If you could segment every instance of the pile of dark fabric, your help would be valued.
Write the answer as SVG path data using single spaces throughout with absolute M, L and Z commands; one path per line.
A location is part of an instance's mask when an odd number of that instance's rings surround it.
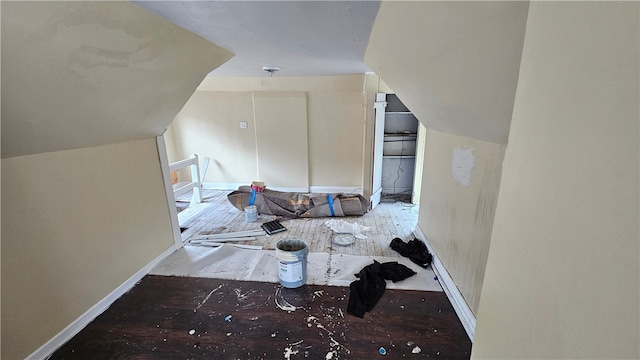
M 421 241 L 417 239 L 410 240 L 408 243 L 403 242 L 400 238 L 394 238 L 391 242 L 390 247 L 394 250 L 402 255 L 402 256 L 407 257 L 413 262 L 421 267 L 426 268 L 431 264 L 432 260 L 432 256 L 427 249 L 425 244 Z
M 359 279 L 350 284 L 350 296 L 347 311 L 350 314 L 363 318 L 365 313 L 372 310 L 385 292 L 386 284 L 386 280 L 391 280 L 395 282 L 403 280 L 416 274 L 413 270 L 397 262 L 392 262 L 380 263 L 374 260 L 374 263 L 363 268 L 360 273 L 355 275 Z

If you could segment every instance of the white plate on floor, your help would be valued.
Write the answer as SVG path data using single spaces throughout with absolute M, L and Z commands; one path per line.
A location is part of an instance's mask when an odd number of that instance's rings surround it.
M 341 246 L 347 246 L 352 245 L 355 241 L 355 236 L 352 234 L 343 233 L 339 233 L 334 235 L 332 240 L 333 244 Z

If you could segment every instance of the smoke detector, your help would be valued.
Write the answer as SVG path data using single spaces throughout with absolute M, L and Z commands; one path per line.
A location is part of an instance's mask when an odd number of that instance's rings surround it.
M 277 66 L 264 66 L 262 69 L 270 74 L 270 76 L 273 76 L 273 73 L 281 70 L 281 67 Z

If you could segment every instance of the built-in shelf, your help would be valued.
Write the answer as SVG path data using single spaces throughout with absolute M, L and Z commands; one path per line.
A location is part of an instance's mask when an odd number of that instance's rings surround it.
M 411 191 L 413 187 L 413 183 L 418 126 L 418 121 L 414 114 L 399 100 L 395 94 L 387 94 L 385 99 L 387 105 L 384 111 L 384 126 L 382 144 L 383 149 L 382 154 L 382 194 L 398 194 Z
M 384 136 L 385 140 L 387 138 L 397 137 L 400 138 L 416 138 L 418 134 L 414 133 L 385 133 Z
M 389 111 L 385 112 L 385 115 L 413 115 L 413 113 L 409 111 Z

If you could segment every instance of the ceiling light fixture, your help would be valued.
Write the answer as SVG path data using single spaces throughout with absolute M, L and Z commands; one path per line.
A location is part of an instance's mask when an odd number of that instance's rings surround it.
M 262 69 L 270 74 L 270 76 L 273 76 L 273 73 L 281 70 L 281 67 L 277 66 L 264 66 Z

